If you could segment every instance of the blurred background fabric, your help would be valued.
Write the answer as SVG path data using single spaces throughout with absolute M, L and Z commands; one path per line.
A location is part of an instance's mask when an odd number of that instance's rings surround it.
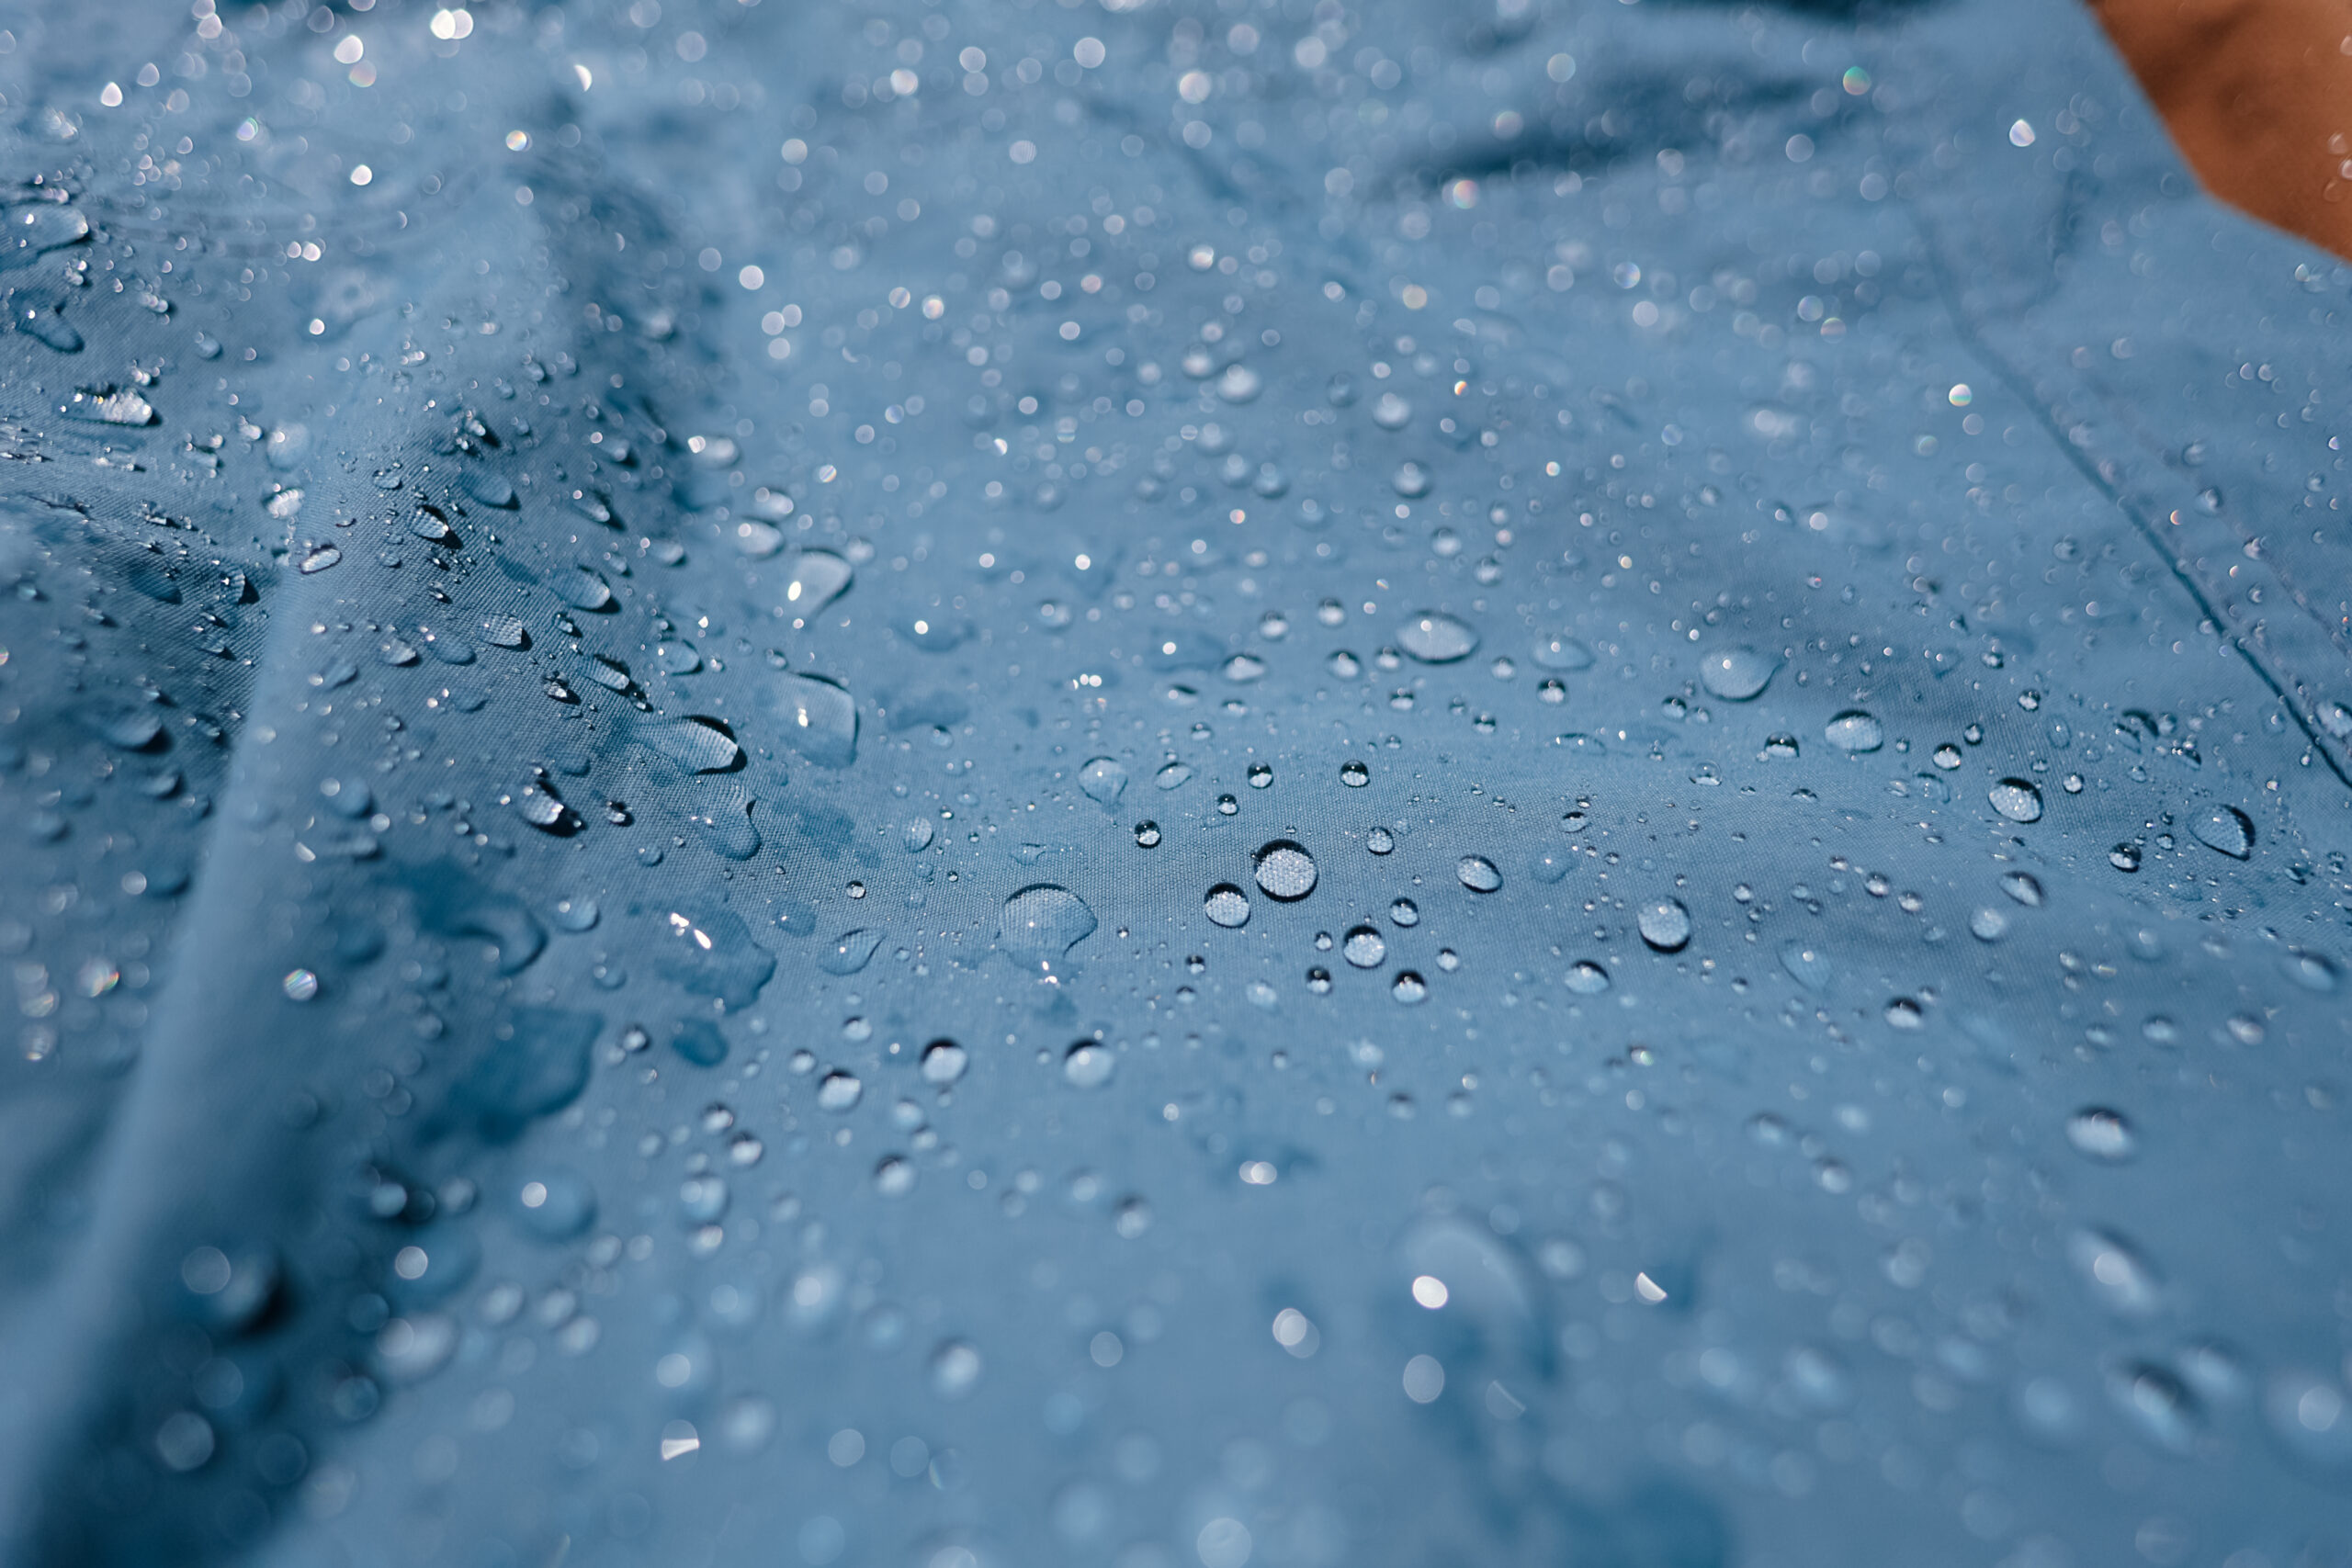
M 2319 1568 L 2352 1562 L 2352 1214 L 2346 1206 L 2352 594 L 2345 265 L 2202 196 L 2091 13 L 2053 0 L 1762 4 L 646 0 L 112 4 L 0 6 L 0 1526 L 9 1563 L 1295 1567 L 1347 1563 Z

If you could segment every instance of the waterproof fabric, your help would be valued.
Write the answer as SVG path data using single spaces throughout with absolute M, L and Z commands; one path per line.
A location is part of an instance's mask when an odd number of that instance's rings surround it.
M 696 3 L 222 7 L 115 0 L 0 17 L 8 332 L 0 337 L 0 931 L 14 1010 L 0 1082 L 0 1522 L 8 1562 L 353 1564 L 2341 1564 L 2352 1488 L 2345 953 L 2352 558 L 2343 514 L 2346 272 L 2199 197 L 2088 18 L 2056 0 L 1870 5 Z

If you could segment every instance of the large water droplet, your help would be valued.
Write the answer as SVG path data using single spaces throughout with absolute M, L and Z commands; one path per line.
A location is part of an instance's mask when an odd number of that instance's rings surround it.
M 820 1079 L 817 1092 L 817 1101 L 820 1109 L 836 1113 L 845 1112 L 854 1108 L 862 1099 L 864 1085 L 855 1075 L 845 1070 L 836 1069 L 829 1072 Z
M 999 946 L 1022 968 L 1043 973 L 1053 973 L 1071 947 L 1093 932 L 1098 923 L 1091 908 L 1075 894 L 1057 885 L 1037 884 L 1018 890 L 1007 899 L 1001 912 Z
M 1825 728 L 1825 739 L 1837 749 L 1849 753 L 1868 753 L 1879 750 L 1883 743 L 1883 732 L 1879 721 L 1869 713 L 1860 710 L 1847 710 L 1832 717 Z
M 1778 658 L 1741 645 L 1714 651 L 1702 659 L 1700 669 L 1701 682 L 1711 694 L 1727 701 L 1749 701 L 1763 692 L 1780 665 Z
M 2103 1107 L 2088 1107 L 2075 1113 L 2068 1122 L 2066 1131 L 2068 1141 L 2081 1155 L 2104 1162 L 2118 1163 L 2131 1158 L 2137 1149 L 2137 1138 L 2130 1122 L 2120 1112 Z
M 1374 927 L 1364 923 L 1351 929 L 1344 936 L 1341 950 L 1344 958 L 1351 965 L 1364 969 L 1376 967 L 1385 961 L 1387 950 L 1385 940 Z
M 1069 1048 L 1064 1058 L 1064 1077 L 1074 1087 L 1084 1089 L 1099 1088 L 1109 1081 L 1115 1067 L 1115 1056 L 1110 1049 L 1095 1041 L 1081 1041 Z
M 1443 612 L 1427 611 L 1420 613 L 1398 630 L 1398 641 L 1404 651 L 1418 661 L 1431 664 L 1450 663 L 1467 658 L 1479 645 L 1479 637 L 1471 626 Z
M 1779 959 L 1784 970 L 1800 984 L 1815 992 L 1826 992 L 1836 972 L 1827 953 L 1816 944 L 1801 938 L 1790 938 L 1779 948 Z
M 1098 757 L 1084 762 L 1078 774 L 1079 786 L 1089 797 L 1106 807 L 1114 805 L 1127 785 L 1128 774 L 1123 764 L 1108 757 Z
M 1238 886 L 1230 883 L 1220 883 L 1211 887 L 1205 897 L 1204 906 L 1207 917 L 1213 923 L 1224 928 L 1234 929 L 1246 925 L 1251 909 L 1245 893 Z
M 1476 893 L 1491 893 L 1500 888 L 1503 881 L 1499 871 L 1491 861 L 1478 855 L 1464 855 L 1457 863 L 1457 877 L 1463 886 Z
M 931 1357 L 930 1371 L 933 1390 L 943 1399 L 959 1399 L 969 1393 L 981 1375 L 983 1363 L 979 1351 L 967 1341 L 950 1340 L 938 1347 Z
M 859 727 L 856 705 L 849 691 L 833 682 L 816 675 L 799 674 L 782 676 L 776 691 L 777 705 L 785 723 L 786 741 L 809 761 L 826 768 L 843 768 L 854 762 Z
M 695 716 L 680 720 L 646 726 L 638 731 L 638 738 L 661 755 L 693 773 L 716 773 L 733 768 L 741 759 L 741 750 L 734 740 L 713 722 Z
M 1545 669 L 1556 671 L 1577 671 L 1589 668 L 1595 661 L 1595 656 L 1589 647 L 1581 640 L 1565 632 L 1539 639 L 1533 649 L 1533 657 L 1537 664 Z
M 784 597 L 792 613 L 803 620 L 816 614 L 850 587 L 854 575 L 852 566 L 841 557 L 825 550 L 805 550 L 795 560 L 784 591 Z
M 2160 1302 L 2163 1284 L 2153 1266 L 2129 1242 L 2112 1233 L 2087 1229 L 2076 1232 L 2067 1243 L 2068 1257 L 2083 1275 L 2094 1296 L 2118 1315 L 2136 1317 L 2153 1314 Z
M 926 1082 L 943 1088 L 954 1084 L 961 1078 L 968 1066 L 968 1053 L 954 1041 L 939 1040 L 925 1047 L 921 1059 L 921 1074 Z
M 2249 859 L 2256 841 L 2256 830 L 2249 818 L 2235 807 L 2222 803 L 2213 803 L 2191 809 L 2188 822 L 2195 837 L 2210 848 L 2240 861 Z
M 774 971 L 775 958 L 752 940 L 742 919 L 726 907 L 700 901 L 675 904 L 662 913 L 662 922 L 668 938 L 660 950 L 659 964 L 663 974 L 692 993 L 721 999 L 730 1010 L 750 1007 Z
M 1657 952 L 1668 953 L 1679 951 L 1687 944 L 1691 934 L 1691 921 L 1687 908 L 1677 898 L 1668 897 L 1646 902 L 1637 911 L 1637 926 L 1643 941 Z
M 1988 791 L 1988 800 L 1997 813 L 2010 822 L 2028 824 L 2040 820 L 2044 804 L 2037 786 L 2024 779 L 2004 778 Z
M 1317 864 L 1304 847 L 1290 840 L 1278 840 L 1262 846 L 1255 855 L 1254 873 L 1256 883 L 1269 897 L 1283 903 L 1302 899 L 1314 890 L 1317 876 Z
M 865 929 L 856 929 L 842 933 L 827 948 L 819 953 L 819 965 L 828 973 L 838 976 L 853 975 L 864 969 L 883 938 L 880 931 Z

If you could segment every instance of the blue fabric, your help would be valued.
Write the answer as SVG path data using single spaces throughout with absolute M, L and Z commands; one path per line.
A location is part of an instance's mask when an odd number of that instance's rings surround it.
M 1290 1565 L 2341 1564 L 2352 1451 L 2345 992 L 2352 552 L 2343 514 L 2346 270 L 2203 199 L 2088 18 L 2054 0 L 1899 5 L 743 4 L 117 4 L 0 14 L 8 178 L 0 344 L 0 937 L 16 1005 L 0 1076 L 0 1529 L 17 1563 Z

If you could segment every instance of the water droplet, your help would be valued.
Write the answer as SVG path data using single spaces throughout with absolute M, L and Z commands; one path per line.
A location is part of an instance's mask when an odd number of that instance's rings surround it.
M 1136 823 L 1134 829 L 1134 840 L 1139 848 L 1148 849 L 1157 848 L 1162 840 L 1161 829 L 1156 822 L 1148 819 Z
M 1098 757 L 1086 761 L 1079 771 L 1078 781 L 1082 791 L 1091 798 L 1106 807 L 1114 806 L 1128 784 L 1128 773 L 1122 764 L 1109 757 Z
M 1403 398 L 1393 392 L 1384 392 L 1376 400 L 1373 410 L 1373 420 L 1381 429 L 1391 431 L 1401 429 L 1411 419 L 1412 412 L 1410 404 Z
M 1115 1055 L 1108 1047 L 1091 1041 L 1082 1041 L 1069 1047 L 1065 1055 L 1063 1066 L 1065 1079 L 1074 1087 L 1084 1089 L 1098 1088 L 1108 1082 L 1115 1068 Z
M 1637 928 L 1644 942 L 1654 950 L 1663 953 L 1677 952 L 1686 945 L 1691 935 L 1691 921 L 1687 908 L 1677 898 L 1667 897 L 1643 904 L 1637 911 Z
M 1242 364 L 1237 363 L 1227 367 L 1216 385 L 1218 396 L 1229 403 L 1243 404 L 1253 400 L 1262 389 L 1262 379 L 1256 371 Z
M 1170 761 L 1163 766 L 1154 774 L 1154 786 L 1162 791 L 1169 791 L 1179 787 L 1189 780 L 1193 773 L 1192 767 L 1181 761 Z
M 1608 990 L 1611 982 L 1608 972 L 1601 964 L 1589 961 L 1579 961 L 1570 967 L 1564 978 L 1564 983 L 1571 992 L 1580 995 L 1596 995 Z
M 2076 1232 L 2066 1244 L 2069 1258 L 2082 1274 L 2095 1297 L 2112 1312 L 2126 1317 L 2144 1317 L 2154 1313 L 2161 1301 L 2162 1283 L 2153 1266 L 2130 1243 L 2111 1233 L 2087 1229 Z
M 1363 787 L 1369 781 L 1369 768 L 1361 761 L 1349 761 L 1341 765 L 1340 772 L 1340 783 L 1350 787 Z
M 1363 923 L 1346 931 L 1340 952 L 1348 964 L 1361 969 L 1375 968 L 1385 961 L 1387 950 L 1385 940 L 1374 927 Z
M 2210 848 L 2242 862 L 2250 858 L 2256 840 L 2256 830 L 2249 818 L 2235 807 L 2222 803 L 2212 803 L 2191 810 L 2188 818 L 2190 829 L 2196 838 Z
M 1007 899 L 1000 914 L 1000 945 L 1022 969 L 1046 974 L 1053 974 L 1069 950 L 1095 931 L 1098 923 L 1091 908 L 1073 892 L 1054 884 L 1037 884 L 1018 890 Z
M 861 1100 L 864 1088 L 861 1080 L 853 1073 L 841 1069 L 834 1069 L 827 1073 L 820 1081 L 816 1100 L 820 1108 L 831 1112 L 842 1113 L 854 1109 Z
M 1250 912 L 1250 905 L 1246 896 L 1240 888 L 1230 883 L 1219 883 L 1210 888 L 1204 898 L 1204 912 L 1213 923 L 1224 928 L 1234 929 L 1247 925 Z
M 1989 943 L 1999 941 L 2007 933 L 2010 924 L 2010 918 L 1999 908 L 1986 906 L 1979 908 L 1971 914 L 1968 924 L 1972 934 L 1979 940 Z
M 1800 984 L 1815 992 L 1826 992 L 1834 976 L 1834 966 L 1827 953 L 1816 945 L 1801 938 L 1792 938 L 1782 943 L 1779 951 L 1780 961 L 1784 970 Z
M 1415 971 L 1407 970 L 1398 972 L 1391 986 L 1392 998 L 1401 1005 L 1417 1005 L 1427 997 L 1427 986 L 1422 976 Z
M 690 716 L 682 720 L 648 726 L 638 731 L 638 737 L 662 756 L 693 773 L 718 773 L 733 768 L 741 760 L 741 750 L 732 738 L 718 728 L 715 721 Z
M 933 840 L 935 830 L 933 824 L 928 818 L 912 818 L 902 826 L 900 837 L 903 847 L 909 853 L 918 853 L 929 848 Z
M 1716 650 L 1702 659 L 1699 674 L 1702 686 L 1713 695 L 1727 701 L 1749 701 L 1762 693 L 1780 666 L 1779 658 L 1745 646 Z
M 601 612 L 614 604 L 614 592 L 601 574 L 587 567 L 577 567 L 561 578 L 559 591 L 566 603 L 575 608 L 589 612 Z
M 793 614 L 803 619 L 814 615 L 852 586 L 854 572 L 848 561 L 828 550 L 805 550 L 797 557 L 784 588 L 784 599 Z
M 1392 853 L 1396 846 L 1395 837 L 1387 828 L 1374 827 L 1366 833 L 1366 848 L 1372 854 L 1383 856 Z
M 2016 778 L 2004 778 L 1988 792 L 1988 799 L 1997 813 L 2006 819 L 2021 824 L 2029 824 L 2039 820 L 2042 814 L 2043 803 L 2038 788 L 2029 781 Z
M 817 675 L 798 674 L 781 677 L 775 695 L 788 743 L 808 760 L 825 768 L 845 768 L 854 761 L 858 731 L 856 703 L 848 691 L 836 682 Z
M 558 898 L 549 907 L 550 919 L 559 929 L 574 933 L 585 931 L 594 928 L 600 917 L 599 906 L 594 899 L 582 897 Z
M 1300 845 L 1289 840 L 1276 840 L 1261 847 L 1255 855 L 1254 874 L 1258 886 L 1276 901 L 1290 902 L 1305 898 L 1315 888 L 1318 871 L 1310 854 Z
M 1399 496 L 1410 500 L 1427 496 L 1433 485 L 1433 479 L 1428 470 L 1417 462 L 1408 461 L 1399 466 L 1392 477 L 1392 486 Z
M 1393 901 L 1389 912 L 1391 922 L 1400 928 L 1410 928 L 1418 924 L 1420 917 L 1417 905 L 1409 898 L 1400 897 Z
M 2138 844 L 2129 841 L 2117 843 L 2109 852 L 2108 857 L 2112 867 L 2128 874 L 2140 871 L 2143 862 L 2143 851 Z
M 1834 716 L 1825 728 L 1825 739 L 1838 750 L 1849 753 L 1865 753 L 1876 751 L 1883 743 L 1883 728 L 1874 716 L 1861 710 L 1847 710 Z
M 513 649 L 527 649 L 530 640 L 526 629 L 519 618 L 507 615 L 487 616 L 481 623 L 481 633 L 484 640 L 496 647 Z
M 882 940 L 881 931 L 857 928 L 842 933 L 827 948 L 819 953 L 820 967 L 829 974 L 842 976 L 855 974 L 865 968 Z
M 2005 894 L 2020 906 L 2037 908 L 2044 906 L 2045 893 L 2039 880 L 2028 872 L 2017 871 L 2004 874 L 2001 880 L 2001 887 Z
M 1405 652 L 1418 661 L 1430 664 L 1450 663 L 1467 658 L 1480 645 L 1476 632 L 1465 623 L 1443 612 L 1425 611 L 1418 615 L 1398 630 L 1398 640 Z
M 979 1351 L 968 1342 L 951 1339 L 938 1347 L 930 1359 L 930 1375 L 933 1392 L 944 1399 L 959 1399 L 969 1393 L 982 1374 L 983 1363 Z
M 282 983 L 282 988 L 288 998 L 299 1001 L 310 1001 L 319 994 L 322 986 L 319 977 L 314 972 L 305 968 L 298 968 L 288 972 Z
M 1589 668 L 1596 659 L 1589 646 L 1575 637 L 1562 632 L 1539 640 L 1533 648 L 1533 658 L 1538 665 L 1548 670 L 1572 671 Z
M 911 1191 L 917 1181 L 917 1170 L 911 1162 L 901 1156 L 891 1155 L 877 1163 L 874 1176 L 875 1188 L 878 1195 L 888 1198 L 900 1197 Z
M 1496 891 L 1502 886 L 1501 874 L 1491 861 L 1477 855 L 1466 855 L 1460 858 L 1456 866 L 1458 879 L 1463 886 L 1476 893 L 1485 894 Z
M 963 1047 L 952 1041 L 939 1039 L 924 1048 L 921 1060 L 921 1074 L 926 1082 L 942 1088 L 953 1085 L 961 1078 L 968 1066 L 968 1055 Z
M 2103 1107 L 2089 1107 L 2074 1113 L 2066 1125 L 2067 1141 L 2083 1156 L 2104 1162 L 2118 1163 L 2130 1159 L 2137 1151 L 2137 1139 L 2132 1125 L 2120 1112 Z

